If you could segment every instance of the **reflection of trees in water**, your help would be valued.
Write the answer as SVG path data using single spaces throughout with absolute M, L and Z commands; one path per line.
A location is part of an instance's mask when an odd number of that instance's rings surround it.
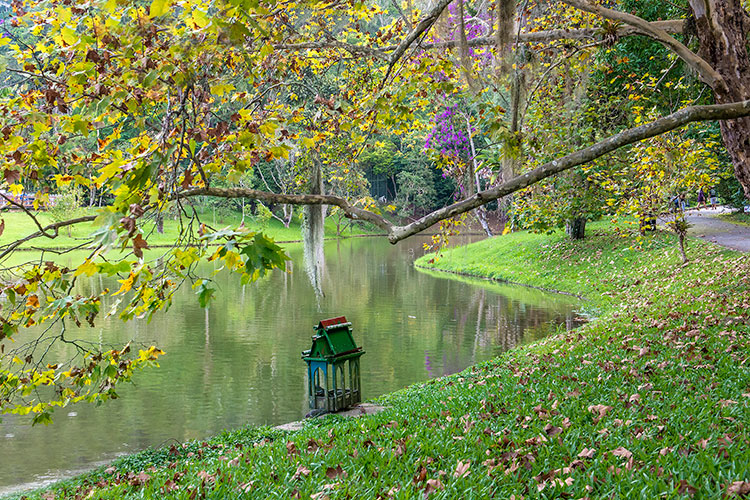
M 341 313 L 353 322 L 355 339 L 368 351 L 362 359 L 364 398 L 369 398 L 430 377 L 454 372 L 549 331 L 549 320 L 564 321 L 569 305 L 536 297 L 534 306 L 502 295 L 529 296 L 523 288 L 502 292 L 426 275 L 413 269 L 408 251 L 421 254 L 421 240 L 402 242 L 395 248 L 380 240 L 352 239 L 327 244 L 324 280 L 326 296 L 316 297 L 302 264 L 305 251 L 298 245 L 287 249 L 293 260 L 287 263 L 290 273 L 275 272 L 243 288 L 234 274 L 222 273 L 213 276 L 218 295 L 208 311 L 198 308 L 193 290 L 187 286 L 177 291 L 170 313 L 155 316 L 150 324 L 137 320 L 123 325 L 117 318 L 101 319 L 94 331 L 80 333 L 83 338 L 120 344 L 135 336 L 141 342 L 154 342 L 168 353 L 161 361 L 162 369 L 141 372 L 134 388 L 123 387 L 121 400 L 99 409 L 80 409 L 78 420 L 88 419 L 86 432 L 96 453 L 105 452 L 104 443 L 140 443 L 145 446 L 158 444 L 167 438 L 198 439 L 226 427 L 282 422 L 298 418 L 306 412 L 305 367 L 299 352 L 308 348 L 314 322 Z M 48 439 L 36 430 L 22 439 L 3 442 L 3 453 L 26 455 L 33 449 L 48 450 Z M 62 413 L 55 424 L 57 448 L 76 451 L 81 437 Z M 79 280 L 76 292 L 87 296 L 107 287 L 119 286 L 115 280 Z M 70 457 L 62 454 L 58 462 L 46 457 L 45 462 L 65 468 Z M 129 423 L 127 428 L 116 428 L 106 419 Z M 32 470 L 35 459 L 30 455 L 25 466 Z M 0 429 L 10 429 L 12 420 L 5 420 Z M 92 457 L 88 452 L 76 452 L 77 457 Z M 62 430 L 66 423 L 71 432 Z
M 304 216 L 302 231 L 303 235 L 305 270 L 318 300 L 324 296 L 322 285 L 325 264 L 324 247 L 324 224 L 326 212 L 326 205 L 306 205 L 303 210 Z M 317 159 L 312 159 L 311 178 L 311 194 L 323 194 L 323 179 L 321 166 Z

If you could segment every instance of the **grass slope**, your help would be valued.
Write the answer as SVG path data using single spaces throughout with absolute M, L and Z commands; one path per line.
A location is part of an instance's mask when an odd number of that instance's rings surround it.
M 224 434 L 210 441 L 143 452 L 29 498 L 287 498 L 338 499 L 383 498 L 676 498 L 680 497 L 713 498 L 750 493 L 749 403 L 750 399 L 750 259 L 701 242 L 690 241 L 691 264 L 682 268 L 671 236 L 660 234 L 636 248 L 605 225 L 598 225 L 586 241 L 574 243 L 558 237 L 514 233 L 448 252 L 432 266 L 584 294 L 599 316 L 577 331 L 561 332 L 539 343 L 514 350 L 459 374 L 415 385 L 381 399 L 391 407 L 379 415 L 348 420 L 332 417 L 310 421 L 302 431 L 287 434 L 267 429 L 245 429 Z

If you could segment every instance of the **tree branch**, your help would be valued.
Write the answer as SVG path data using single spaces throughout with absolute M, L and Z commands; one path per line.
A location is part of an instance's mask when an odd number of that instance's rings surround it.
M 657 41 L 675 53 L 692 68 L 697 72 L 700 78 L 714 90 L 725 88 L 726 83 L 720 74 L 707 62 L 659 27 L 637 16 L 593 4 L 586 0 L 561 0 L 566 4 L 578 9 L 595 14 L 607 19 L 627 24 L 634 27 L 639 32 Z
M 517 40 L 521 43 L 539 43 L 566 40 L 596 40 L 604 38 L 602 28 L 581 28 L 579 29 L 559 29 L 520 33 Z M 395 51 L 400 45 L 390 45 L 374 48 L 351 45 L 336 41 L 311 42 L 282 44 L 276 44 L 273 48 L 293 51 L 341 48 L 353 54 L 372 55 L 381 59 L 390 60 L 390 56 L 385 53 Z M 658 29 L 670 34 L 680 34 L 684 33 L 685 19 L 680 19 L 647 22 L 654 29 Z M 496 42 L 493 37 L 475 37 L 468 41 L 468 47 L 480 47 L 495 46 Z M 620 37 L 636 35 L 645 35 L 644 31 L 633 26 L 624 25 L 617 28 L 616 36 Z M 450 40 L 437 42 L 420 44 L 423 49 L 452 48 L 458 46 L 458 41 Z
M 386 82 L 393 67 L 413 42 L 434 24 L 442 12 L 453 0 L 439 0 L 435 6 L 424 16 L 418 24 L 393 50 L 389 59 L 389 64 L 383 79 L 383 84 Z
M 35 224 L 38 228 L 41 233 L 41 235 L 50 238 L 54 238 L 55 236 L 48 234 L 41 225 L 37 218 L 21 203 L 16 202 L 13 198 L 9 197 L 0 191 L 0 197 L 4 198 L 8 203 L 19 208 L 29 217 L 33 220 Z
M 280 194 L 247 188 L 222 188 L 208 187 L 190 189 L 174 194 L 171 199 L 199 196 L 208 196 L 224 198 L 246 198 L 255 199 L 266 203 L 300 205 L 332 205 L 340 207 L 350 218 L 367 221 L 390 233 L 394 226 L 381 216 L 373 212 L 351 205 L 346 199 L 332 195 L 308 194 Z
M 222 188 L 208 187 L 191 189 L 172 194 L 171 200 L 196 196 L 208 196 L 224 198 L 249 198 L 271 203 L 281 203 L 295 205 L 331 205 L 340 207 L 349 218 L 367 221 L 386 231 L 390 242 L 395 243 L 424 230 L 442 220 L 467 212 L 485 204 L 527 187 L 544 179 L 603 156 L 622 147 L 680 128 L 692 122 L 735 119 L 750 116 L 750 99 L 734 103 L 688 107 L 644 125 L 622 131 L 593 145 L 547 163 L 496 187 L 479 192 L 473 196 L 437 210 L 405 226 L 395 226 L 380 215 L 352 205 L 346 199 L 331 195 L 297 194 L 279 194 L 246 188 Z M 44 232 L 67 226 L 94 220 L 96 216 L 91 215 L 51 224 L 43 228 Z M 41 230 L 8 245 L 0 255 L 0 260 L 24 242 L 43 235 Z
M 593 145 L 542 165 L 527 173 L 516 177 L 494 188 L 482 191 L 471 197 L 435 211 L 406 226 L 393 227 L 388 236 L 390 242 L 395 243 L 421 231 L 440 221 L 469 211 L 489 202 L 525 188 L 548 177 L 596 159 L 624 146 L 677 129 L 689 123 L 699 121 L 725 120 L 750 116 L 750 100 L 735 103 L 688 107 L 644 125 L 625 130 Z
M 34 233 L 13 242 L 5 246 L 5 248 L 0 255 L 0 259 L 3 258 L 25 242 L 41 236 L 45 236 L 49 238 L 53 238 L 57 237 L 60 228 L 85 222 L 93 221 L 98 216 L 92 215 L 88 216 L 84 216 L 47 225 Z M 49 235 L 48 231 L 54 231 L 54 235 Z
M 290 50 L 294 51 L 303 50 L 313 50 L 340 49 L 344 50 L 355 56 L 358 55 L 372 56 L 382 60 L 388 61 L 390 57 L 381 50 L 377 48 L 373 48 L 349 44 L 335 40 L 327 41 L 305 42 L 298 43 L 276 44 L 272 47 L 279 50 Z

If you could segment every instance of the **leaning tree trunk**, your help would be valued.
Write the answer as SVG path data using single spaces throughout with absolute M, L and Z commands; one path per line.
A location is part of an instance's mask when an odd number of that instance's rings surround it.
M 696 20 L 697 33 L 700 41 L 699 55 L 708 62 L 722 77 L 726 85 L 715 85 L 714 92 L 718 104 L 741 101 L 750 98 L 750 60 L 747 49 L 747 34 L 750 29 L 750 18 L 742 6 L 741 0 L 689 0 Z M 745 195 L 750 198 L 750 117 L 719 122 L 725 146 L 732 159 L 735 175 L 744 189 Z

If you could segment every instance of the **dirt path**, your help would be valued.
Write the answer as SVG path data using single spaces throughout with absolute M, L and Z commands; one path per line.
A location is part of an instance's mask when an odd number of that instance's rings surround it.
M 686 220 L 692 225 L 687 233 L 691 236 L 702 238 L 713 242 L 723 246 L 744 252 L 750 252 L 750 226 L 739 225 L 728 222 L 718 218 L 717 215 L 731 212 L 722 206 L 715 209 L 709 208 L 687 210 L 685 213 Z

